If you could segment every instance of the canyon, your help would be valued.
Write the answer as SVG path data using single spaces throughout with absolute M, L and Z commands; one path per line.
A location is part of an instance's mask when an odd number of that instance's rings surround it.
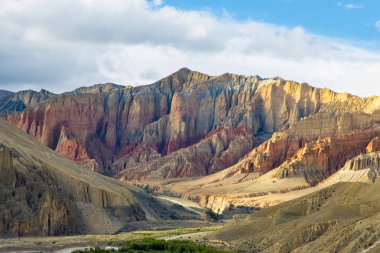
M 6 121 L 57 153 L 61 159 L 67 158 L 73 161 L 73 169 L 87 167 L 88 174 L 92 171 L 121 180 L 114 184 L 126 184 L 141 195 L 145 191 L 131 185 L 163 193 L 168 193 L 194 201 L 220 215 L 235 210 L 254 210 L 266 208 L 314 194 L 340 183 L 357 183 L 376 184 L 379 168 L 378 153 L 380 149 L 380 97 L 361 98 L 347 93 L 337 93 L 325 88 L 316 88 L 304 83 L 299 83 L 278 78 L 262 78 L 258 76 L 245 76 L 227 73 L 219 76 L 211 76 L 184 68 L 152 84 L 134 87 L 108 83 L 79 88 L 73 91 L 57 94 L 46 91 L 25 91 L 14 93 L 1 92 L 0 111 Z M 14 181 L 13 173 L 4 172 L 9 183 Z M 71 206 L 60 206 L 64 212 Z M 144 219 L 138 215 L 133 219 Z
M 0 235 L 17 236 L 37 235 L 44 236 L 82 234 L 112 234 L 131 222 L 136 221 L 150 221 L 171 220 L 170 215 L 174 212 L 186 219 L 194 217 L 187 210 L 163 200 L 158 199 L 133 186 L 91 171 L 57 154 L 53 151 L 39 143 L 35 139 L 1 119 L 0 120 Z
M 362 98 L 347 94 L 339 94 L 327 89 L 321 89 L 279 78 L 263 79 L 258 76 L 247 77 L 231 74 L 226 74 L 214 77 L 184 68 L 165 78 L 150 85 L 135 87 L 110 84 L 103 84 L 79 88 L 71 92 L 56 95 L 46 91 L 35 92 L 29 91 L 16 93 L 0 101 L 0 111 L 4 114 L 7 121 L 31 135 L 45 145 L 62 155 L 104 175 L 117 176 L 124 180 L 144 180 L 174 178 L 201 177 L 215 173 L 233 166 L 250 153 L 251 161 L 242 164 L 244 170 L 264 173 L 279 166 L 307 143 L 321 137 L 335 136 L 362 129 L 376 122 L 380 115 L 376 112 L 380 104 L 380 97 Z

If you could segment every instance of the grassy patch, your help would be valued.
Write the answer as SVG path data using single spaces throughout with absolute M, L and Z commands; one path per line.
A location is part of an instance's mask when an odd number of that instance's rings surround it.
M 146 238 L 141 240 L 127 241 L 117 244 L 117 248 L 113 249 L 109 249 L 95 248 L 89 249 L 82 251 L 75 251 L 72 253 L 97 253 L 126 252 L 130 253 L 139 252 L 163 252 L 188 253 L 228 253 L 228 251 L 219 250 L 208 246 L 204 245 L 197 244 L 191 241 L 176 240 L 172 240 L 168 241 L 151 238 Z
M 174 235 L 178 235 L 192 233 L 202 232 L 211 231 L 215 231 L 221 228 L 223 226 L 209 226 L 207 227 L 198 227 L 192 228 L 172 229 L 168 230 L 150 231 L 138 231 L 128 232 L 128 233 L 145 237 L 158 237 Z

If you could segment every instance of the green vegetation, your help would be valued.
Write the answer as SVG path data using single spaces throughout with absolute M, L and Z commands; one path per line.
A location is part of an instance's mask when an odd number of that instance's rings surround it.
M 175 220 L 179 220 L 182 218 L 175 212 L 173 212 L 170 216 L 171 219 Z
M 136 238 L 137 237 L 141 238 L 150 237 L 158 237 L 174 235 L 179 235 L 184 234 L 201 232 L 210 231 L 215 231 L 223 227 L 221 226 L 207 226 L 203 227 L 184 228 L 176 229 L 165 230 L 151 231 L 135 231 L 119 234 L 119 235 L 128 234 L 132 235 Z M 114 239 L 118 239 L 118 235 L 116 235 L 115 234 Z M 122 237 L 119 239 L 123 239 Z
M 216 221 L 221 220 L 222 216 L 222 215 L 216 213 L 209 209 L 207 209 L 206 212 L 206 216 L 210 218 L 212 220 Z
M 141 252 L 157 252 L 190 253 L 228 253 L 228 251 L 219 250 L 208 246 L 204 245 L 197 244 L 191 241 L 177 240 L 170 240 L 168 241 L 151 238 L 146 238 L 141 240 L 127 241 L 117 244 L 116 245 L 117 249 L 109 249 L 95 248 L 89 249 L 82 251 L 75 251 L 72 253 L 97 253 L 126 252 L 130 253 Z

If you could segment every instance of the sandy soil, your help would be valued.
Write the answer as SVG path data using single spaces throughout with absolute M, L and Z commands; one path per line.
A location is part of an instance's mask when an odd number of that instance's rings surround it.
M 126 223 L 121 221 L 121 220 L 116 218 L 107 212 L 104 208 L 100 208 L 88 203 L 80 202 L 76 202 L 76 204 L 83 215 L 82 216 L 84 228 L 83 234 L 112 234 L 118 231 L 126 225 Z
M 188 200 L 175 197 L 172 197 L 161 195 L 156 197 L 160 198 L 158 199 L 163 199 L 182 206 L 186 209 L 197 214 L 202 215 L 202 211 L 205 210 L 205 209 L 201 207 L 198 203 Z
M 92 247 L 99 246 L 105 246 L 108 242 L 112 241 L 116 242 L 121 241 L 137 239 L 148 237 L 158 238 L 171 235 L 177 235 L 214 231 L 221 228 L 222 223 L 214 223 L 198 221 L 162 221 L 156 224 L 153 222 L 144 221 L 144 225 L 140 224 L 141 227 L 152 228 L 149 230 L 144 230 L 122 233 L 114 235 L 85 235 L 71 236 L 49 237 L 24 237 L 6 238 L 0 239 L 0 252 L 54 252 L 69 248 L 83 247 L 92 246 Z M 178 227 L 175 229 L 161 229 L 164 227 Z M 193 226 L 187 227 L 184 226 L 191 224 Z M 140 225 L 135 222 L 135 226 Z

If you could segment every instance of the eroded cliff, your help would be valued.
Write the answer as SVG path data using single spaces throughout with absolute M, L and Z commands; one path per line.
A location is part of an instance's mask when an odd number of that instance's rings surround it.
M 182 69 L 151 85 L 134 87 L 111 84 L 100 84 L 53 96 L 44 102 L 7 116 L 9 122 L 38 139 L 42 143 L 66 157 L 105 175 L 119 175 L 120 179 L 139 181 L 183 177 L 200 177 L 223 171 L 224 179 L 242 174 L 246 181 L 272 172 L 269 180 L 304 178 L 298 182 L 290 185 L 287 189 L 316 185 L 338 170 L 349 159 L 368 150 L 379 148 L 377 125 L 380 121 L 380 97 L 361 98 L 345 93 L 339 93 L 279 78 L 263 79 L 257 76 L 247 77 L 228 73 L 220 76 L 210 76 L 187 69 Z
M 29 235 L 56 235 L 86 233 L 113 233 L 132 221 L 170 219 L 170 214 L 174 211 L 184 217 L 193 217 L 188 212 L 180 207 L 155 198 L 147 194 L 143 191 L 133 186 L 91 171 L 61 156 L 39 143 L 35 139 L 0 119 L 0 234 Z M 92 217 L 94 213 L 101 213 L 102 217 Z M 99 224 L 95 228 L 93 223 Z

